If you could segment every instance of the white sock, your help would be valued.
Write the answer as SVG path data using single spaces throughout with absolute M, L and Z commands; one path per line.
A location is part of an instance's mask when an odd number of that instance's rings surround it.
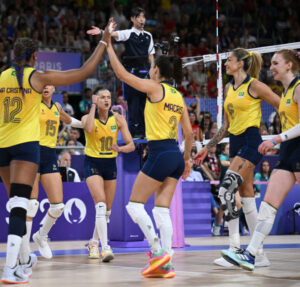
M 107 231 L 106 213 L 106 204 L 103 202 L 99 202 L 95 205 L 96 213 L 96 223 L 95 223 L 99 237 L 101 243 L 102 249 L 108 246 Z
M 241 197 L 241 201 L 243 205 L 243 211 L 245 215 L 246 221 L 249 228 L 249 229 L 251 236 L 254 232 L 257 221 L 257 211 L 255 199 L 253 196 L 253 198 L 247 197 Z
M 26 233 L 22 238 L 22 240 L 20 248 L 20 260 L 21 264 L 27 263 L 29 260 L 29 256 L 31 252 L 30 245 L 30 238 L 32 227 L 32 221 L 26 221 Z
M 6 265 L 7 266 L 11 268 L 13 268 L 17 263 L 18 254 L 19 252 L 22 240 L 22 237 L 13 234 L 9 234 L 8 236 L 7 243 Z
M 94 241 L 99 241 L 99 237 L 96 225 L 95 225 L 92 239 Z
M 229 221 L 228 222 L 229 238 L 229 242 L 230 248 L 234 250 L 236 248 L 240 248 L 240 242 L 239 225 L 239 218 L 236 218 Z
M 170 211 L 169 208 L 165 207 L 154 207 L 154 209 L 152 210 L 154 218 L 156 225 L 160 232 L 160 236 L 163 249 L 168 252 L 171 257 L 173 255 L 172 244 L 173 228 L 171 219 L 170 215 Z
M 49 233 L 57 218 L 54 218 L 49 215 L 49 211 L 48 211 L 44 219 L 43 226 L 40 228 L 39 233 L 42 236 L 48 236 L 48 232 Z
M 257 218 L 257 222 L 254 233 L 248 246 L 247 249 L 251 254 L 255 256 L 257 253 L 258 249 L 260 249 L 263 242 L 265 238 L 270 232 L 272 228 L 275 218 L 277 211 L 277 209 L 267 203 L 263 201 L 260 206 L 260 208 L 259 213 Z
M 247 248 L 247 249 L 252 255 L 256 256 L 258 249 L 260 249 L 263 242 L 266 236 L 265 234 L 255 231 L 252 236 L 251 239 L 250 243 Z
M 126 208 L 133 221 L 138 224 L 140 228 L 144 234 L 149 243 L 152 252 L 155 253 L 159 252 L 161 249 L 160 242 L 159 244 L 159 239 L 155 231 L 152 221 L 150 217 L 147 213 L 144 208 L 144 204 L 142 203 L 133 202 L 129 202 Z

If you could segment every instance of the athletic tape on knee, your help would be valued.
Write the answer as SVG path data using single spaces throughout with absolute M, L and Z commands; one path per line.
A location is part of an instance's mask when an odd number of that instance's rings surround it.
M 269 204 L 264 201 L 262 201 L 260 206 L 259 213 L 257 219 L 256 231 L 266 235 L 271 231 L 276 215 L 277 211 L 277 209 L 273 207 Z
M 241 197 L 241 201 L 244 214 L 247 214 L 257 210 L 255 198 L 249 197 Z
M 34 218 L 38 210 L 39 206 L 39 202 L 35 199 L 30 199 L 28 203 L 27 216 L 28 217 Z
M 60 203 L 56 204 L 50 204 L 50 207 L 48 211 L 49 215 L 54 218 L 59 218 L 62 214 L 65 206 L 64 203 Z
M 146 212 L 144 208 L 144 204 L 142 203 L 133 202 L 129 202 L 127 206 L 126 205 L 126 209 L 131 218 L 132 218 L 133 222 L 137 223 L 139 217 L 140 218 Z
M 98 202 L 95 206 L 96 214 L 96 218 L 106 217 L 107 208 L 106 203 L 102 202 Z
M 171 219 L 170 218 L 170 212 L 169 208 L 159 207 L 154 207 L 152 211 L 155 222 L 158 229 L 162 228 L 160 227 L 166 224 L 169 224 Z M 172 228 L 172 225 L 171 226 Z

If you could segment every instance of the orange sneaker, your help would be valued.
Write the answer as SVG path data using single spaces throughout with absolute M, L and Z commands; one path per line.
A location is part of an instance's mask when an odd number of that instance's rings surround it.
M 163 266 L 157 269 L 145 276 L 147 278 L 171 278 L 175 277 L 174 265 L 173 264 L 169 262 Z
M 147 266 L 141 271 L 142 275 L 146 277 L 146 275 L 147 275 L 154 272 L 157 269 L 161 267 L 170 261 L 171 257 L 170 256 L 165 250 L 161 249 L 159 252 L 155 253 L 150 252 L 146 252 L 149 256 L 151 258 L 149 258 Z

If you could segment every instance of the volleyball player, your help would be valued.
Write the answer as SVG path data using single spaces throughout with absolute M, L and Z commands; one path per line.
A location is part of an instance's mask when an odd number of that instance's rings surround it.
M 284 88 L 281 98 L 279 109 L 279 113 L 283 132 L 279 135 L 277 135 L 271 140 L 265 141 L 259 146 L 258 151 L 264 155 L 274 146 L 279 143 L 283 142 L 280 146 L 280 151 L 279 160 L 272 173 L 268 185 L 264 200 L 260 206 L 257 223 L 249 245 L 244 251 L 239 254 L 235 254 L 226 250 L 222 250 L 222 255 L 226 260 L 247 270 L 254 270 L 254 268 L 258 251 L 264 240 L 271 230 L 274 222 L 277 211 L 287 195 L 296 182 L 300 183 L 300 117 L 300 79 L 296 76 L 299 71 L 300 63 L 299 57 L 296 51 L 284 49 L 277 52 L 272 57 L 270 70 L 275 80 L 281 82 Z
M 43 221 L 43 226 L 33 236 L 33 240 L 38 244 L 39 250 L 42 256 L 49 259 L 52 258 L 52 252 L 47 241 L 49 232 L 58 217 L 62 214 L 64 207 L 63 200 L 62 179 L 57 165 L 56 152 L 56 145 L 60 120 L 67 124 L 79 125 L 82 123 L 71 117 L 64 111 L 59 103 L 52 101 L 52 96 L 56 88 L 50 84 L 44 87 L 42 94 L 42 101 L 40 105 L 40 162 L 37 175 L 33 187 L 27 210 L 26 228 L 27 232 L 23 237 L 20 252 L 20 262 L 27 275 L 32 275 L 32 268 L 37 261 L 36 257 L 34 253 L 30 254 L 30 238 L 32 226 L 32 220 L 38 211 L 39 203 L 37 199 L 39 191 L 39 181 L 41 181 L 50 202 L 50 207 Z
M 82 122 L 85 134 L 86 141 L 84 167 L 84 175 L 90 192 L 94 200 L 96 212 L 95 224 L 95 228 L 92 240 L 89 243 L 89 258 L 99 258 L 99 249 L 98 251 L 99 237 L 102 247 L 101 256 L 103 262 L 108 262 L 115 257 L 108 243 L 107 234 L 107 224 L 111 212 L 111 208 L 116 189 L 117 173 L 116 158 L 119 152 L 129 153 L 134 151 L 135 147 L 125 119 L 121 114 L 114 113 L 110 110 L 111 106 L 111 93 L 106 89 L 99 89 L 92 99 L 93 101 L 89 114 L 82 117 Z M 126 144 L 122 146 L 117 146 L 117 136 L 119 129 Z
M 227 74 L 233 76 L 232 82 L 228 83 L 225 88 L 224 119 L 224 123 L 217 133 L 210 141 L 195 157 L 196 162 L 201 162 L 205 157 L 209 148 L 215 145 L 229 133 L 230 149 L 230 165 L 221 184 L 219 191 L 219 197 L 221 201 L 221 206 L 225 211 L 225 218 L 228 222 L 230 251 L 239 251 L 240 246 L 239 221 L 238 212 L 235 201 L 235 194 L 239 190 L 241 201 L 248 226 L 252 235 L 253 233 L 257 218 L 257 211 L 253 187 L 254 168 L 260 160 L 262 156 L 258 153 L 257 149 L 262 141 L 259 131 L 261 116 L 261 101 L 264 100 L 273 106 L 278 110 L 280 98 L 272 92 L 270 88 L 258 80 L 262 60 L 260 54 L 253 52 L 249 52 L 242 48 L 235 48 L 229 55 L 225 64 Z M 261 266 L 267 266 L 270 264 L 261 247 L 256 263 Z M 228 264 L 224 259 L 220 258 L 214 261 L 215 265 L 228 266 Z
M 26 234 L 26 226 L 25 222 L 28 204 L 32 188 L 38 168 L 40 152 L 39 145 L 40 135 L 39 116 L 42 90 L 47 85 L 66 86 L 84 80 L 93 72 L 102 57 L 105 47 L 103 43 L 107 38 L 108 32 L 107 28 L 103 36 L 103 40 L 97 47 L 92 55 L 81 68 L 67 71 L 50 71 L 38 72 L 33 68 L 36 61 L 36 47 L 33 41 L 28 38 L 18 38 L 14 44 L 14 52 L 15 62 L 13 66 L 1 73 L 0 78 L 0 96 L 2 100 L 0 106 L 0 175 L 9 194 L 10 217 L 8 231 L 6 261 L 2 277 L 2 283 L 28 283 L 28 277 L 17 263 L 18 254 L 21 246 L 22 236 Z M 113 21 L 110 19 L 109 24 Z
M 177 57 L 159 56 L 151 67 L 149 74 L 151 79 L 142 79 L 137 77 L 126 71 L 126 70 L 119 61 L 115 53 L 109 38 L 107 49 L 112 67 L 118 78 L 135 89 L 147 94 L 147 98 L 145 110 L 146 135 L 149 147 L 149 152 L 147 160 L 136 178 L 128 204 L 126 207 L 127 211 L 134 222 L 138 224 L 148 241 L 151 249 L 150 258 L 147 265 L 142 271 L 142 275 L 146 277 L 175 277 L 174 267 L 170 260 L 173 253 L 172 246 L 172 235 L 173 231 L 169 208 L 178 180 L 182 176 L 185 180 L 189 174 L 191 169 L 190 162 L 190 157 L 193 139 L 193 134 L 189 119 L 188 113 L 182 96 L 172 85 L 173 82 L 180 83 L 182 76 L 182 66 L 181 59 Z M 152 212 L 157 227 L 160 231 L 162 246 L 154 229 L 153 224 L 149 216 L 145 210 L 144 205 L 153 193 L 155 193 L 155 206 Z M 178 147 L 177 139 L 178 125 L 180 122 L 185 138 L 185 149 L 183 157 Z

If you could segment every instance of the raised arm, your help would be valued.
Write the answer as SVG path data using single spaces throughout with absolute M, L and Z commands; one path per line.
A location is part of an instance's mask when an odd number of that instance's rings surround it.
M 36 71 L 31 78 L 31 84 L 36 91 L 41 91 L 45 85 L 64 86 L 73 84 L 85 80 L 96 68 L 104 53 L 106 46 L 103 42 L 107 42 L 107 38 L 110 37 L 108 30 L 108 26 L 113 23 L 113 19 L 110 19 L 106 28 L 104 34 L 102 38 L 102 42 L 100 41 L 94 52 L 84 64 L 81 68 L 72 70 L 62 71 L 47 70 L 44 72 L 40 72 Z
M 119 79 L 135 89 L 147 94 L 148 97 L 154 102 L 160 100 L 163 92 L 162 86 L 160 84 L 153 80 L 149 79 L 142 79 L 133 75 L 133 74 L 129 73 L 120 62 L 115 53 L 113 47 L 111 43 L 109 43 L 107 49 L 108 54 L 110 59 L 110 63 L 116 75 Z
M 67 124 L 71 124 L 72 121 L 70 116 L 63 110 L 60 104 L 61 103 L 55 102 L 56 107 L 57 107 L 60 114 L 60 117 L 63 122 Z
M 251 83 L 250 88 L 250 94 L 254 96 L 262 99 L 271 105 L 277 110 L 278 110 L 280 102 L 280 97 L 272 91 L 270 87 L 269 87 L 265 84 L 257 80 L 255 80 Z
M 134 145 L 132 137 L 129 131 L 127 123 L 125 119 L 122 115 L 117 114 L 119 113 L 114 113 L 115 117 L 122 136 L 125 142 L 125 145 L 123 146 L 119 146 L 116 144 L 112 145 L 112 149 L 117 152 L 129 153 L 135 150 L 135 145 Z
M 93 129 L 94 125 L 94 121 L 96 108 L 96 104 L 98 96 L 97 95 L 93 95 L 92 98 L 92 103 L 90 111 L 88 115 L 83 116 L 81 120 L 83 129 L 88 133 L 91 133 Z

